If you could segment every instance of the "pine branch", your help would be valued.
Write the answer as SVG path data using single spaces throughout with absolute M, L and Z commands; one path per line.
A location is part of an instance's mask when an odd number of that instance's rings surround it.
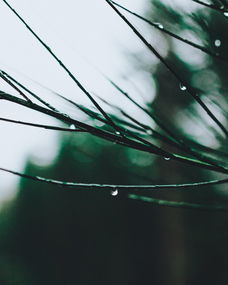
M 30 103 L 26 101 L 19 98 L 13 96 L 2 91 L 0 91 L 0 98 L 23 106 L 37 111 L 55 118 L 60 120 L 66 123 L 73 124 L 77 127 L 81 129 L 85 130 L 90 133 L 90 134 L 121 145 L 139 150 L 145 152 L 154 154 L 181 162 L 194 166 L 226 174 L 228 174 L 228 169 L 221 167 L 214 166 L 197 160 L 192 159 L 176 154 L 172 154 L 161 149 L 151 148 L 151 146 L 136 141 L 129 138 L 123 137 L 109 132 L 104 130 L 99 129 L 79 121 L 72 118 L 64 114 L 53 111 L 45 108 L 34 103 Z
M 118 131 L 120 131 L 117 125 L 115 125 L 115 124 L 108 115 L 101 107 L 92 96 L 80 82 L 66 66 L 44 41 L 39 37 L 25 21 L 16 11 L 6 0 L 3 0 L 3 1 L 8 7 L 17 17 L 25 26 L 38 41 L 49 53 L 58 63 L 65 71 L 74 82 L 79 88 L 90 100 L 94 105 L 101 113 L 110 123 L 117 133 L 123 135 Z
M 160 134 L 148 126 L 147 128 L 145 128 L 146 133 L 148 133 L 148 129 L 152 131 L 151 135 L 155 134 L 155 137 L 170 144 L 183 151 L 189 154 L 203 162 L 213 165 L 218 168 L 223 167 L 209 158 L 201 154 L 196 152 L 193 150 L 181 140 L 179 144 L 165 136 Z M 148 141 L 140 137 L 136 134 L 129 130 L 123 128 L 119 126 L 119 128 L 121 132 L 145 144 L 146 145 L 148 145 L 153 149 L 157 151 L 166 158 L 170 158 L 174 155 L 173 154 L 164 150 L 160 148 Z M 49 90 L 49 91 L 61 98 L 70 103 L 78 108 L 86 114 L 93 118 L 98 120 L 109 125 L 109 122 L 104 119 L 100 118 L 98 114 L 94 112 L 83 106 L 81 106 L 75 102 L 54 91 L 50 89 Z M 113 105 L 114 104 L 108 104 L 110 105 L 114 108 L 118 109 L 124 115 L 143 128 L 143 124 L 142 124 L 135 119 L 128 115 L 123 111 L 119 108 Z M 94 94 L 96 96 L 101 100 L 106 103 L 108 103 L 103 99 L 98 96 L 99 95 Z M 127 96 L 130 98 L 128 95 Z
M 207 186 L 212 185 L 216 185 L 228 183 L 228 179 L 208 181 L 204 182 L 181 184 L 159 185 L 122 185 L 100 184 L 92 184 L 69 182 L 55 180 L 37 176 L 33 176 L 14 171 L 4 168 L 0 167 L 1 171 L 9 173 L 27 179 L 52 185 L 60 186 L 66 188 L 72 188 L 75 190 L 106 191 L 111 191 L 111 195 L 117 195 L 119 191 L 132 191 L 156 191 L 168 189 L 177 190 L 182 190 L 194 187 L 196 189 Z M 164 206 L 180 208 L 185 208 L 205 210 L 217 210 L 226 211 L 228 210 L 228 206 L 220 205 L 195 204 L 181 201 L 181 202 L 170 201 L 158 199 L 153 198 L 134 194 L 130 194 L 127 196 L 131 199 L 140 200 L 145 202 L 149 202 L 160 206 Z
M 214 52 L 213 51 L 206 48 L 189 40 L 179 36 L 176 34 L 168 30 L 162 25 L 158 23 L 150 21 L 151 20 L 147 19 L 125 7 L 111 0 L 109 0 L 111 3 L 120 8 L 131 14 L 145 22 L 162 32 L 169 35 L 170 36 L 193 47 L 209 55 L 219 59 L 223 61 L 228 61 L 228 59 L 227 59 L 223 57 L 219 54 Z
M 123 111 L 119 108 L 118 108 L 121 112 L 124 115 L 142 127 L 144 127 L 146 131 L 150 130 L 156 137 L 162 141 L 174 146 L 180 150 L 184 151 L 185 153 L 189 154 L 198 159 L 204 162 L 208 163 L 212 165 L 219 166 L 218 163 L 215 162 L 201 153 L 197 152 L 184 142 L 184 140 L 179 138 L 175 133 L 165 126 L 165 124 L 159 119 L 153 115 L 147 110 L 139 104 L 125 91 L 114 82 L 108 78 L 106 77 L 107 80 L 123 95 L 146 114 L 154 120 L 160 128 L 170 135 L 170 137 L 168 137 L 159 133 L 159 132 L 154 130 L 148 126 L 145 126 L 139 122 L 135 119 L 128 115 Z M 99 98 L 104 102 L 108 103 L 103 99 Z M 108 104 L 114 107 L 116 107 L 109 103 Z
M 228 179 L 216 180 L 209 181 L 203 182 L 190 183 L 180 184 L 156 185 L 123 185 L 101 184 L 93 184 L 83 183 L 69 182 L 50 179 L 38 176 L 33 176 L 25 174 L 4 168 L 0 167 L 0 170 L 9 173 L 28 179 L 33 180 L 38 182 L 42 182 L 55 185 L 62 186 L 66 188 L 74 188 L 77 190 L 87 189 L 90 190 L 103 190 L 108 191 L 112 190 L 123 191 L 153 191 L 169 189 L 178 190 L 184 190 L 189 188 L 193 188 L 198 190 L 202 188 L 202 187 L 214 185 L 226 184 L 228 183 Z
M 131 29 L 137 36 L 147 47 L 166 67 L 176 78 L 182 86 L 184 86 L 186 90 L 194 99 L 204 110 L 208 115 L 211 118 L 227 137 L 228 137 L 228 131 L 223 125 L 217 118 L 204 103 L 201 99 L 198 94 L 195 93 L 194 89 L 187 84 L 173 68 L 158 52 L 141 34 L 134 26 L 134 25 L 130 23 L 124 15 L 120 13 L 120 11 L 109 1 L 111 0 L 104 0 L 118 15 Z

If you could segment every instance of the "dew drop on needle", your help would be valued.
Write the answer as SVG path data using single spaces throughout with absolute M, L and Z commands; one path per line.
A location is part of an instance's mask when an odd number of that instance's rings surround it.
M 114 190 L 112 190 L 111 193 L 112 196 L 117 196 L 118 194 L 118 190 L 116 189 Z
M 216 47 L 220 47 L 221 45 L 221 41 L 218 39 L 217 38 L 214 42 L 214 44 Z
M 181 83 L 180 85 L 180 89 L 183 91 L 184 91 L 188 88 L 186 86 Z
M 76 128 L 74 124 L 71 124 L 70 127 L 70 129 L 75 130 L 73 129 L 77 129 Z
M 156 25 L 159 29 L 163 29 L 165 27 L 163 25 L 159 23 L 155 23 Z

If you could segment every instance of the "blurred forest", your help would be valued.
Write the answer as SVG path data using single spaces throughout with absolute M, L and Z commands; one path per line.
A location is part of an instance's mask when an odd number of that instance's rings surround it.
M 112 192 L 69 189 L 21 178 L 19 192 L 15 200 L 3 209 L 0 218 L 0 285 L 23 284 L 65 284 L 69 285 L 106 284 L 112 285 L 141 284 L 211 284 L 226 285 L 228 281 L 227 266 L 228 212 L 163 207 L 128 198 L 129 191 Z M 151 27 L 151 35 L 155 34 L 159 39 L 155 46 L 165 58 L 182 77 L 207 104 L 221 121 L 227 126 L 227 61 L 228 40 L 227 33 L 228 18 L 219 11 L 222 5 L 227 8 L 224 1 L 214 1 L 215 9 L 201 5 L 193 13 L 162 1 L 148 1 L 147 11 L 143 16 L 159 25 L 161 30 Z M 50 165 L 42 167 L 29 160 L 23 173 L 65 181 L 74 181 L 84 183 L 118 184 L 135 185 L 182 183 L 211 180 L 224 177 L 224 175 L 154 155 L 146 153 L 97 138 L 86 132 L 78 133 L 62 133 L 58 157 Z M 156 84 L 157 92 L 155 98 L 147 107 L 147 111 L 159 118 L 164 125 L 194 149 L 201 148 L 207 157 L 224 165 L 227 160 L 227 140 L 222 133 L 193 98 L 187 95 L 187 91 L 161 62 L 153 65 L 140 62 L 141 55 L 137 54 L 133 60 L 137 70 L 148 71 Z M 151 197 L 168 200 L 215 204 L 228 202 L 227 184 L 209 185 L 199 190 L 191 186 L 187 191 L 173 190 L 156 191 L 152 193 Z M 221 57 L 212 56 L 172 37 L 162 31 L 163 27 L 184 38 L 191 38 Z M 156 145 L 170 152 L 184 154 L 175 147 L 161 140 Z M 157 125 L 156 130 L 165 135 L 164 130 Z

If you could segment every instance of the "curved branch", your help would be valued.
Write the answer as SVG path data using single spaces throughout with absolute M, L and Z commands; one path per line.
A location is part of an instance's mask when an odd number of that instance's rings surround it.
M 78 189 L 78 190 L 82 189 L 93 190 L 105 190 L 109 191 L 111 190 L 124 191 L 122 190 L 131 191 L 137 191 L 148 190 L 153 191 L 165 189 L 180 189 L 182 190 L 186 188 L 200 188 L 204 186 L 223 184 L 224 184 L 228 183 L 228 179 L 217 180 L 202 182 L 192 183 L 180 184 L 158 185 L 123 185 L 101 184 L 92 184 L 84 183 L 68 182 L 50 179 L 42 177 L 37 176 L 33 176 L 14 171 L 4 168 L 0 167 L 0 170 L 9 173 L 28 179 L 33 180 L 38 182 L 42 182 L 55 185 L 72 188 L 73 187 Z

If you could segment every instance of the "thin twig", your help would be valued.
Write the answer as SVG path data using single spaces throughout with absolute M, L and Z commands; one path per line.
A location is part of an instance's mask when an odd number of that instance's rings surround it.
M 4 71 L 0 71 L 0 77 L 8 84 L 14 89 L 25 99 L 29 102 L 31 102 L 31 100 L 23 93 L 25 92 L 23 92 L 8 79 L 3 72 Z
M 211 210 L 224 211 L 228 211 L 228 206 L 222 205 L 216 205 L 198 204 L 180 201 L 171 201 L 154 198 L 150 197 L 133 194 L 129 194 L 128 196 L 130 199 L 139 200 L 144 202 L 148 202 L 156 205 L 169 207 L 180 208 L 194 209 L 203 210 Z
M 20 87 L 27 92 L 33 97 L 47 107 L 54 111 L 60 112 L 58 110 L 49 103 L 40 98 L 40 97 L 33 92 L 23 85 L 17 80 L 13 77 L 7 73 L 5 71 L 1 70 L 2 73 L 12 81 L 18 85 Z
M 22 121 L 15 120 L 6 118 L 0 117 L 0 121 L 2 121 L 16 124 L 30 126 L 40 128 L 51 130 L 63 131 L 70 132 L 86 132 L 86 130 L 78 129 L 64 128 L 55 126 L 39 124 L 33 123 Z

